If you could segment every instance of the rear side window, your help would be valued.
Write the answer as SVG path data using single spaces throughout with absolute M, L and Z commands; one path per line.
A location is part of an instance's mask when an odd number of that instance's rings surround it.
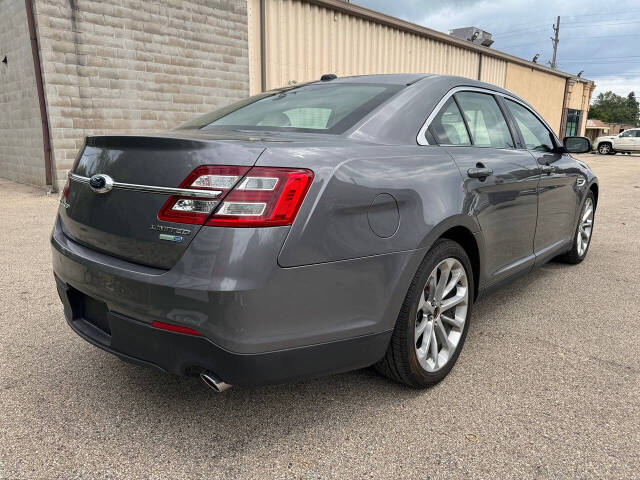
M 181 125 L 178 129 L 203 129 L 207 130 L 224 129 L 291 131 L 330 133 L 342 133 L 363 118 L 375 108 L 405 87 L 400 85 L 376 84 L 353 84 L 313 84 L 261 94 L 208 114 Z
M 465 124 L 461 114 L 452 96 L 440 110 L 431 123 L 429 128 L 439 145 L 469 145 L 471 144 Z
M 539 151 L 552 151 L 554 147 L 551 134 L 544 124 L 530 111 L 525 107 L 514 101 L 506 99 L 506 103 L 514 118 L 521 132 L 527 149 Z
M 455 95 L 466 120 L 471 134 L 474 146 L 500 148 L 514 148 L 514 143 L 506 121 L 495 99 L 492 95 L 473 92 L 460 92 Z

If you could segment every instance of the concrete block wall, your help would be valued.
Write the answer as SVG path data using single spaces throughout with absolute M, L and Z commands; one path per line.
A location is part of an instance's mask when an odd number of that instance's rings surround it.
M 35 0 L 37 25 L 40 43 L 45 92 L 49 116 L 57 184 L 62 185 L 85 136 L 97 134 L 136 133 L 155 132 L 169 129 L 188 119 L 246 97 L 249 91 L 247 0 Z
M 34 67 L 24 0 L 2 0 L 0 12 L 0 60 L 7 56 L 7 64 L 0 63 L 0 177 L 7 178 L 18 182 L 42 186 L 46 184 L 41 118 L 37 96 Z

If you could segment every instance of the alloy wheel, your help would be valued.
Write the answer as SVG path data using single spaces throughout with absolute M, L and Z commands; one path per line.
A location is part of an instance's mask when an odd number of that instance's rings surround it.
M 584 255 L 588 247 L 592 233 L 594 216 L 594 206 L 592 198 L 588 197 L 586 200 L 581 215 L 576 242 L 577 242 L 577 252 L 580 257 Z
M 461 262 L 454 258 L 447 258 L 436 266 L 430 274 L 420 296 L 415 327 L 415 346 L 417 358 L 422 368 L 429 372 L 435 372 L 444 367 L 454 354 L 462 336 L 467 318 L 469 299 L 469 292 L 467 274 Z
M 605 155 L 609 153 L 610 151 L 610 147 L 608 144 L 604 144 L 600 146 L 599 147 L 599 153 Z

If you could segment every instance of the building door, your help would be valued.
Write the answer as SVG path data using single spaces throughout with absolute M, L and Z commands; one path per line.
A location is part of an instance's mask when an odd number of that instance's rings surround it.
M 567 109 L 567 118 L 566 131 L 565 136 L 579 136 L 579 131 L 580 117 L 581 111 L 579 110 L 571 109 Z

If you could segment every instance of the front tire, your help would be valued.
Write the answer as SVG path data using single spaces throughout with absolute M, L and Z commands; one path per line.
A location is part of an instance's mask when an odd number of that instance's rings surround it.
M 598 153 L 602 155 L 607 155 L 612 154 L 613 151 L 611 143 L 605 142 L 598 145 Z
M 375 367 L 379 372 L 393 380 L 415 388 L 423 388 L 437 383 L 443 379 L 453 367 L 464 345 L 471 317 L 474 295 L 474 280 L 470 260 L 464 249 L 457 243 L 448 239 L 440 239 L 433 246 L 423 260 L 409 288 L 396 323 L 392 337 L 385 356 Z
M 588 252 L 593 231 L 596 206 L 594 192 L 589 192 L 584 201 L 578 220 L 578 224 L 574 236 L 571 250 L 558 258 L 562 261 L 572 264 L 577 264 L 583 261 Z

